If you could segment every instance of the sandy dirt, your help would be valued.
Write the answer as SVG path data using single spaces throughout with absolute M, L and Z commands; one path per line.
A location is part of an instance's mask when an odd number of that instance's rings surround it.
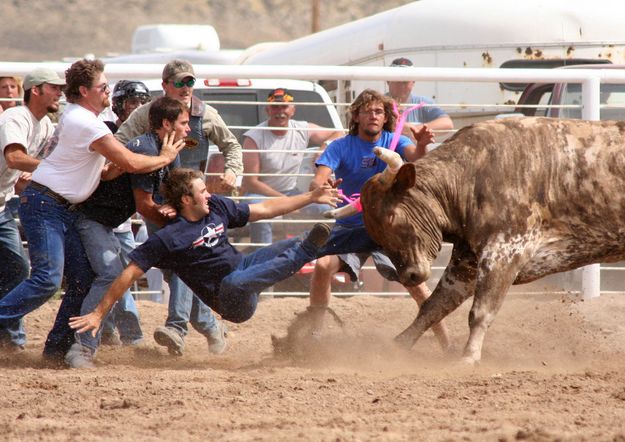
M 26 318 L 29 342 L 23 355 L 0 357 L 0 440 L 206 440 L 433 441 L 625 441 L 625 296 L 606 295 L 588 302 L 551 295 L 539 296 L 509 295 L 486 339 L 482 363 L 474 369 L 457 364 L 467 336 L 468 302 L 447 320 L 456 349 L 449 356 L 442 353 L 430 331 L 407 353 L 392 346 L 392 337 L 412 321 L 417 308 L 409 298 L 356 297 L 332 300 L 334 309 L 345 322 L 344 329 L 329 319 L 321 337 L 300 351 L 295 359 L 273 356 L 270 334 L 283 335 L 295 314 L 306 307 L 305 299 L 277 298 L 262 300 L 255 318 L 243 325 L 230 324 L 229 349 L 221 356 L 209 356 L 205 340 L 194 331 L 188 336 L 185 356 L 172 358 L 152 340 L 152 331 L 165 320 L 166 307 L 146 301 L 139 302 L 147 342 L 140 349 L 103 347 L 97 356 L 98 369 L 79 371 L 46 367 L 40 357 L 43 341 L 59 303 L 52 302 Z

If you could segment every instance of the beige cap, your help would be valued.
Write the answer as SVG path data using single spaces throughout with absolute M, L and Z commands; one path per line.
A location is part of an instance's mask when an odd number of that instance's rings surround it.
M 25 76 L 23 83 L 23 90 L 30 90 L 32 87 L 41 85 L 45 83 L 56 85 L 64 86 L 66 84 L 64 79 L 59 76 L 54 70 L 46 68 L 39 68 L 34 70 Z
M 189 77 L 196 79 L 192 65 L 188 61 L 182 60 L 172 60 L 166 64 L 163 70 L 162 77 L 163 81 L 181 81 Z

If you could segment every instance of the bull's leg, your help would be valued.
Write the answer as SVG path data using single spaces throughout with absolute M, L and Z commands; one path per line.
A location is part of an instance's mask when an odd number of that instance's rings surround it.
M 396 337 L 396 341 L 405 348 L 411 348 L 424 332 L 433 325 L 438 323 L 467 299 L 473 295 L 475 286 L 476 264 L 475 255 L 462 245 L 456 245 L 453 250 L 451 259 L 432 295 L 421 305 L 417 317 L 409 327 Z
M 495 259 L 483 260 L 480 263 L 473 304 L 469 316 L 470 336 L 463 352 L 463 361 L 472 364 L 479 362 L 485 335 L 496 314 L 500 308 L 507 292 L 518 272 L 518 258 L 516 264 L 506 263 L 500 256 Z

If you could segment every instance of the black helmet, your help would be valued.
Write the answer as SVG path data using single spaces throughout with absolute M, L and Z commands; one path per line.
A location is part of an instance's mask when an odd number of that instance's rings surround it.
M 149 90 L 143 82 L 127 80 L 121 80 L 115 84 L 112 96 L 112 109 L 119 118 L 123 112 L 123 107 L 125 99 L 136 97 L 140 99 L 142 104 L 147 103 L 151 99 Z

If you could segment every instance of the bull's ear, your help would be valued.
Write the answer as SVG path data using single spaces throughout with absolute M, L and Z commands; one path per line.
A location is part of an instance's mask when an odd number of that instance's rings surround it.
M 396 193 L 403 193 L 415 186 L 416 182 L 416 170 L 413 164 L 407 163 L 402 166 L 396 176 L 392 186 L 392 190 Z

